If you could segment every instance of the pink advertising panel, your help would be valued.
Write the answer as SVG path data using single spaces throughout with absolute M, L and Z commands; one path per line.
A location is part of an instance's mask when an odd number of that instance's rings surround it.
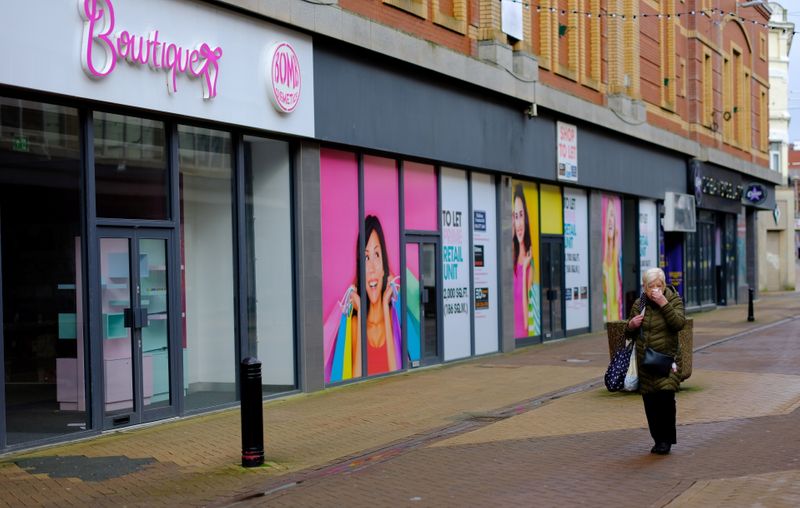
M 356 154 L 322 148 L 320 156 L 320 183 L 322 278 L 322 297 L 324 325 L 324 342 L 325 382 L 338 382 L 358 376 L 361 363 L 354 349 L 359 333 L 354 327 L 353 295 L 357 295 L 357 271 L 356 262 L 358 235 L 358 170 Z
M 395 160 L 371 156 L 364 156 L 364 221 L 366 242 L 364 256 L 366 282 L 365 286 L 368 306 L 365 348 L 367 352 L 367 375 L 373 375 L 397 370 L 401 367 L 400 286 L 399 211 L 399 187 L 397 166 Z
M 622 225 L 621 200 L 618 196 L 602 194 L 602 260 L 603 282 L 603 302 L 604 320 L 608 322 L 623 319 L 622 288 Z
M 411 162 L 404 162 L 403 170 L 405 211 L 405 229 L 415 231 L 438 231 L 438 194 L 437 175 L 433 166 Z

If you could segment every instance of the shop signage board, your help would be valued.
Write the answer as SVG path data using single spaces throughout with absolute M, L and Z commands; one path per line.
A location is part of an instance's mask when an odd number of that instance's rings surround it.
M 496 190 L 492 175 L 477 173 L 471 173 L 471 187 L 473 211 L 472 231 L 473 239 L 472 274 L 473 275 L 474 311 L 473 321 L 475 341 L 474 354 L 479 355 L 497 351 L 499 345 L 498 336 L 497 269 L 496 200 Z
M 468 184 L 465 171 L 442 167 L 440 176 L 442 192 L 441 201 L 442 263 L 444 331 L 444 361 L 471 356 L 471 327 L 470 323 L 472 294 L 470 289 L 469 254 L 469 217 Z
M 588 201 L 586 191 L 578 189 L 565 188 L 563 192 L 564 212 L 564 271 L 566 310 L 566 330 L 575 330 L 589 327 L 589 246 Z
M 202 2 L 173 0 L 27 0 L 4 12 L 4 28 L 0 33 L 0 44 L 10 49 L 0 73 L 0 83 L 40 91 L 297 135 L 314 136 L 313 50 L 312 39 L 307 35 Z
M 578 164 L 577 155 L 578 151 L 577 142 L 577 126 L 561 122 L 556 122 L 557 136 L 557 176 L 558 180 L 576 182 L 578 181 Z

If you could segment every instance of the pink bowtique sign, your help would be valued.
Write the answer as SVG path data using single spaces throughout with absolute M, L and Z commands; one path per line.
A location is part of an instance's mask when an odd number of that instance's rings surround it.
M 201 78 L 204 99 L 211 99 L 217 95 L 217 82 L 222 49 L 203 42 L 190 49 L 171 42 L 159 40 L 159 30 L 153 30 L 147 35 L 135 34 L 126 30 L 115 31 L 116 22 L 112 0 L 78 0 L 78 8 L 84 23 L 81 52 L 82 67 L 88 76 L 94 79 L 101 79 L 111 74 L 121 59 L 132 65 L 148 65 L 151 69 L 166 72 L 167 86 L 169 93 L 177 93 L 177 78 L 180 73 L 192 78 Z
M 276 110 L 283 113 L 291 113 L 296 107 L 299 102 L 302 83 L 299 60 L 294 48 L 286 42 L 279 42 L 272 47 L 269 53 L 269 81 L 271 85 L 270 98 Z

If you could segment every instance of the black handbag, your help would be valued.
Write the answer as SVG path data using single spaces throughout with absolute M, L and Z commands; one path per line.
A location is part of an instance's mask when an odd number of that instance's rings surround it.
M 656 351 L 650 347 L 645 348 L 644 358 L 642 364 L 642 368 L 661 377 L 667 377 L 672 369 L 672 365 L 674 362 L 674 357 Z

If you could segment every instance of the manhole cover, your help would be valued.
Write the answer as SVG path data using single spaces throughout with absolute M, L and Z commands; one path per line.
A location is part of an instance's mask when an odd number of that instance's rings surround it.
M 94 457 L 78 456 L 44 456 L 14 461 L 16 465 L 31 474 L 46 474 L 52 478 L 76 478 L 86 481 L 102 481 L 123 476 L 137 471 L 156 460 L 152 458 L 133 459 L 125 456 Z

